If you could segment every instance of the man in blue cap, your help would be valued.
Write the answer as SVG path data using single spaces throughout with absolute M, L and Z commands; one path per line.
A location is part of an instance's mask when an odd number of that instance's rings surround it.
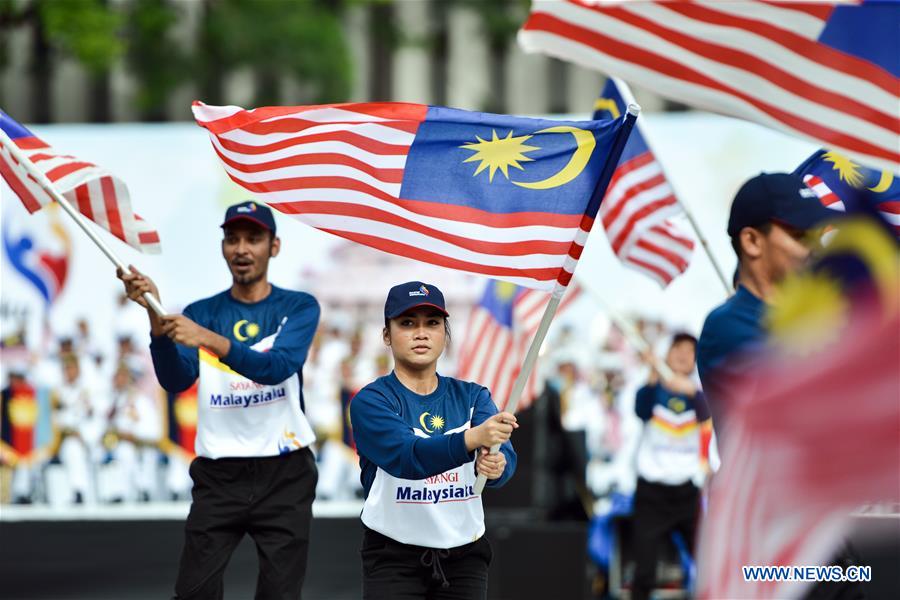
M 789 274 L 798 270 L 806 263 L 811 251 L 811 230 L 833 216 L 835 212 L 823 206 L 813 191 L 807 187 L 799 176 L 782 173 L 763 173 L 748 180 L 738 191 L 732 204 L 727 230 L 738 261 L 735 294 L 710 313 L 705 322 L 697 347 L 699 373 L 717 432 L 722 431 L 723 407 L 729 386 L 733 384 L 745 368 L 738 356 L 745 356 L 765 343 L 766 334 L 762 321 L 766 304 L 772 302 L 776 286 Z
M 133 273 L 119 272 L 129 298 L 148 309 L 151 331 L 151 352 L 158 381 L 169 393 L 181 393 L 198 380 L 198 417 L 195 450 L 197 457 L 190 466 L 193 501 L 185 529 L 185 541 L 175 588 L 175 599 L 222 599 L 223 573 L 231 554 L 246 533 L 257 545 L 260 566 L 256 599 L 299 600 L 306 568 L 311 512 L 317 478 L 315 460 L 309 448 L 315 437 L 303 410 L 302 369 L 321 314 L 317 301 L 309 294 L 286 290 L 268 283 L 268 262 L 280 252 L 274 217 L 269 207 L 249 201 L 228 207 L 223 224 L 222 254 L 233 277 L 230 289 L 188 305 L 181 315 L 156 316 L 141 296 L 147 291 L 159 298 L 155 283 L 132 267 Z
M 819 237 L 815 231 L 837 214 L 823 205 L 798 175 L 779 173 L 763 173 L 748 180 L 738 191 L 733 201 L 728 224 L 728 233 L 738 260 L 735 294 L 707 316 L 697 347 L 699 373 L 717 436 L 721 439 L 728 437 L 728 393 L 764 353 L 767 335 L 764 320 L 767 305 L 776 301 L 775 292 L 778 284 L 805 265 Z M 860 585 L 853 582 L 819 582 L 805 595 L 812 600 L 864 598 Z M 830 562 L 845 567 L 858 562 L 851 547 L 847 543 Z M 728 469 L 729 465 L 723 462 L 721 469 Z

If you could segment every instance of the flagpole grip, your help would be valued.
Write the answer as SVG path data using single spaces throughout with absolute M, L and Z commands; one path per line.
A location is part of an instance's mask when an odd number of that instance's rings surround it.
M 534 368 L 539 352 L 562 298 L 562 293 L 553 293 L 545 310 L 538 328 L 528 350 L 521 369 L 515 381 L 504 409 L 507 412 L 515 413 L 517 406 L 526 384 Z M 474 488 L 475 494 L 481 494 L 487 482 L 487 478 L 479 473 Z M 491 447 L 490 454 L 497 454 L 500 450 L 500 444 Z
M 75 222 L 113 264 L 124 272 L 130 272 L 130 269 L 96 233 L 88 224 L 87 219 L 72 207 L 68 200 L 57 190 L 46 174 L 39 170 L 1 128 L 0 130 L 0 144 L 7 149 L 10 154 L 28 173 L 57 203 Z M 157 298 L 148 292 L 144 292 L 143 296 L 147 303 L 158 316 L 166 316 L 166 311 Z

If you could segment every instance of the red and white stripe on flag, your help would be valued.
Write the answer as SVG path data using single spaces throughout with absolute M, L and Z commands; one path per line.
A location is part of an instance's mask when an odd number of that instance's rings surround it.
M 124 183 L 104 169 L 89 162 L 82 161 L 73 156 L 58 153 L 45 143 L 35 138 L 27 138 L 27 142 L 19 146 L 29 160 L 53 183 L 55 187 L 79 212 L 116 237 L 134 248 L 145 253 L 160 253 L 159 235 L 147 222 L 132 212 L 129 191 Z M 31 213 L 54 201 L 52 197 L 43 189 L 13 157 L 2 141 L 0 141 L 0 174 Z
M 702 108 L 750 120 L 807 139 L 857 158 L 864 164 L 900 170 L 900 122 L 897 118 L 900 90 L 898 78 L 872 63 L 817 41 L 834 9 L 832 3 L 777 2 L 750 0 L 723 2 L 600 2 L 588 0 L 533 0 L 531 14 L 519 34 L 519 43 L 526 51 L 538 51 L 585 66 L 655 90 L 667 97 Z
M 847 209 L 843 202 L 828 186 L 819 176 L 808 174 L 803 177 L 805 184 L 812 189 L 824 206 L 835 210 L 844 211 Z
M 513 327 L 509 328 L 500 323 L 482 306 L 476 306 L 469 320 L 461 351 L 457 373 L 459 379 L 476 382 L 490 389 L 493 400 L 501 411 L 506 407 L 514 382 L 520 371 L 529 347 L 536 333 L 551 296 L 547 293 L 531 289 L 520 289 L 513 301 Z M 518 405 L 519 411 L 530 406 L 539 392 L 537 388 L 537 368 L 535 367 L 528 380 Z M 581 295 L 583 288 L 574 281 L 568 288 L 557 309 L 557 316 Z
M 846 206 L 839 196 L 833 192 L 826 182 L 816 175 L 808 174 L 803 176 L 804 182 L 812 189 L 822 203 L 827 207 L 839 211 L 846 211 Z M 900 201 L 889 201 L 878 201 L 874 206 L 880 215 L 893 230 L 898 237 L 900 237 Z
M 613 251 L 625 265 L 647 275 L 664 287 L 687 269 L 694 250 L 694 242 L 668 218 L 683 212 L 660 165 L 650 150 L 620 164 L 614 173 L 599 212 L 602 221 Z
M 638 234 L 633 242 L 624 246 L 617 254 L 625 265 L 642 273 L 655 280 L 664 288 L 675 278 L 687 269 L 693 255 L 694 241 L 669 219 L 660 224 L 652 226 Z

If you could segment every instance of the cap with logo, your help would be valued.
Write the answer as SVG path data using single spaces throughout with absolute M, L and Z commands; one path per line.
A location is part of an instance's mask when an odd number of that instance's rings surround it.
M 252 222 L 270 231 L 275 234 L 276 230 L 276 226 L 273 214 L 270 208 L 264 205 L 251 201 L 247 201 L 231 206 L 227 209 L 224 220 L 221 226 L 223 228 L 237 221 L 244 220 Z
M 423 307 L 430 307 L 439 311 L 445 316 L 449 316 L 445 306 L 444 296 L 436 286 L 418 281 L 412 281 L 391 287 L 385 303 L 384 313 L 385 319 L 395 318 L 414 308 Z
M 835 216 L 835 211 L 824 206 L 813 190 L 808 187 L 800 176 L 786 173 L 761 173 L 744 183 L 737 193 L 732 203 L 728 226 L 729 237 L 736 237 L 744 227 L 755 227 L 773 221 L 782 223 L 800 230 L 808 230 Z

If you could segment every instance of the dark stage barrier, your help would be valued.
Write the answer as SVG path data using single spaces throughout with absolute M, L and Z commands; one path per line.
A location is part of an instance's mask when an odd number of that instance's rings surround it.
M 7 600 L 159 600 L 170 598 L 182 542 L 183 521 L 172 520 L 147 521 L 33 521 L 0 523 L 0 598 Z M 500 517 L 489 525 L 489 537 L 495 554 L 491 572 L 491 600 L 506 600 L 536 598 L 585 598 L 587 586 L 586 574 L 585 527 L 580 524 L 526 524 Z M 361 597 L 359 547 L 362 529 L 358 518 L 320 518 L 313 521 L 308 573 L 304 594 L 304 600 L 354 600 Z M 245 538 L 234 554 L 225 574 L 226 600 L 252 599 L 258 562 L 252 540 Z
M 170 597 L 182 541 L 182 520 L 146 521 L 44 521 L 0 522 L 0 598 L 8 600 L 158 600 Z M 589 597 L 588 584 L 592 570 L 586 558 L 586 526 L 581 523 L 543 523 L 531 521 L 527 514 L 504 511 L 489 514 L 488 535 L 495 553 L 491 570 L 490 599 L 495 600 L 580 600 Z M 309 571 L 304 593 L 305 600 L 347 600 L 360 598 L 360 564 L 357 550 L 362 536 L 358 518 L 318 518 L 313 521 Z M 863 563 L 872 566 L 873 582 L 866 589 L 868 600 L 892 600 L 900 596 L 900 520 L 871 518 L 858 520 L 859 529 L 881 532 L 880 542 L 855 540 Z M 253 543 L 246 537 L 235 553 L 226 572 L 226 599 L 241 600 L 253 598 L 257 563 Z

